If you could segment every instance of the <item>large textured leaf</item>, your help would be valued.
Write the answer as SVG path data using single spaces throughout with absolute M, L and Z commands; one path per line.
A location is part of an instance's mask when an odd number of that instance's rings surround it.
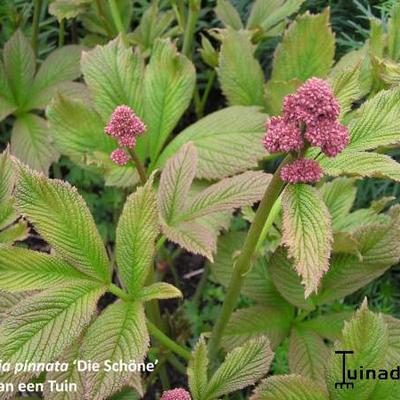
M 104 133 L 104 125 L 99 114 L 89 105 L 58 95 L 47 109 L 47 115 L 49 122 L 50 130 L 57 148 L 60 152 L 72 158 L 81 158 L 96 151 L 100 152 L 109 153 L 117 147 L 116 141 Z
M 24 361 L 37 363 L 44 362 L 49 362 L 60 356 L 63 351 L 78 337 L 82 330 L 89 322 L 96 308 L 97 301 L 106 289 L 95 283 L 79 283 L 54 288 L 26 299 L 13 308 L 8 317 L 3 322 L 1 326 L 1 348 L 0 353 L 2 361 L 12 363 Z M 17 380 L 26 380 L 25 376 L 15 376 L 11 373 L 1 376 L 2 382 L 8 379 Z
M 274 376 L 268 379 L 258 386 L 250 400 L 328 400 L 328 398 L 324 391 L 314 382 L 306 378 L 296 375 L 291 375 L 287 376 Z
M 208 378 L 207 370 L 209 361 L 208 358 L 208 351 L 203 337 L 201 337 L 196 345 L 192 354 L 192 357 L 189 363 L 187 372 L 188 376 L 189 385 L 193 400 L 203 400 L 203 395 L 207 391 Z
M 319 383 L 324 386 L 326 361 L 330 354 L 328 347 L 326 346 L 322 337 L 312 331 L 296 325 L 292 330 L 290 335 L 289 344 L 288 359 L 290 371 L 291 373 L 301 375 Z
M 198 218 L 210 214 L 218 212 L 233 210 L 240 207 L 253 204 L 261 199 L 271 179 L 271 175 L 260 172 L 249 171 L 231 178 L 227 178 L 209 187 L 195 196 L 194 197 L 188 207 L 188 209 L 181 218 L 186 220 Z
M 0 272 L 1 276 L 0 285 L 1 289 L 11 292 L 17 292 L 50 288 L 57 285 L 63 284 L 67 284 L 76 280 L 91 279 L 56 257 L 47 254 L 20 248 L 5 248 L 0 247 Z
M 206 400 L 214 399 L 243 388 L 247 386 L 252 385 L 268 373 L 269 368 L 273 358 L 273 353 L 270 349 L 268 339 L 262 337 L 248 342 L 243 347 L 237 348 L 228 354 L 225 360 L 215 373 L 209 382 L 206 393 L 203 398 Z
M 0 290 L 0 321 L 6 318 L 13 308 L 19 304 L 23 300 L 34 295 L 36 293 L 30 291 L 26 292 L 12 293 Z
M 173 222 L 174 218 L 180 215 L 185 210 L 189 191 L 196 173 L 197 165 L 197 151 L 193 144 L 189 142 L 182 147 L 175 155 L 168 160 L 161 175 L 158 195 L 161 215 L 168 224 Z
M 375 314 L 368 310 L 366 301 L 350 322 L 346 322 L 343 332 L 343 338 L 335 344 L 335 350 L 350 350 L 355 352 L 346 357 L 346 368 L 350 370 L 359 369 L 361 365 L 365 369 L 369 368 L 378 369 L 384 367 L 385 354 L 388 347 L 388 330 L 381 316 Z M 368 399 L 376 384 L 376 380 L 357 380 L 353 381 L 355 387 L 351 390 L 335 390 L 335 382 L 342 382 L 342 357 L 333 353 L 329 366 L 327 376 L 328 387 L 332 400 L 341 400 Z
M 5 44 L 3 54 L 5 72 L 15 101 L 18 106 L 23 106 L 29 97 L 29 90 L 32 84 L 35 71 L 35 57 L 29 41 L 20 30 L 17 30 L 8 42 Z
M 223 336 L 222 343 L 225 349 L 230 350 L 242 345 L 248 340 L 263 336 L 267 336 L 270 342 L 271 348 L 274 349 L 288 336 L 293 318 L 294 314 L 293 309 L 287 308 L 284 303 L 281 307 L 277 306 L 254 306 L 240 309 L 233 314 L 230 320 Z
M 185 56 L 178 54 L 176 48 L 167 40 L 158 40 L 154 45 L 151 59 L 146 71 L 145 78 L 145 120 L 148 125 L 148 134 L 150 145 L 150 155 L 153 162 L 155 162 L 167 139 L 181 117 L 189 105 L 192 97 L 195 83 L 195 71 L 193 65 Z
M 33 85 L 30 89 L 30 98 L 28 102 L 25 106 L 25 109 L 39 108 L 43 108 L 47 106 L 52 98 L 58 91 L 62 93 L 66 83 L 76 79 L 80 76 L 80 67 L 79 62 L 82 49 L 80 46 L 72 45 L 68 45 L 54 51 L 49 55 L 40 67 L 34 79 Z M 83 90 L 85 87 L 77 86 Z
M 104 362 L 109 359 L 111 363 L 119 362 L 129 362 L 134 359 L 137 362 L 142 362 L 149 345 L 149 336 L 146 328 L 144 311 L 141 303 L 125 303 L 117 302 L 107 308 L 96 320 L 89 328 L 85 336 L 82 346 L 82 352 L 83 358 L 97 362 L 104 366 Z M 126 372 L 105 372 L 102 367 L 99 372 L 88 372 L 84 373 L 86 397 L 95 400 L 102 400 L 119 390 L 128 383 L 132 373 Z
M 102 117 L 104 122 L 108 120 L 116 106 L 125 104 L 133 108 L 137 114 L 142 115 L 143 91 L 144 61 L 140 54 L 126 47 L 120 37 L 103 46 L 98 46 L 93 50 L 83 53 L 82 58 L 81 65 L 85 80 L 91 90 L 96 108 Z
M 163 282 L 158 282 L 142 288 L 136 297 L 137 301 L 141 302 L 145 302 L 150 301 L 156 299 L 168 299 L 175 298 L 183 296 L 180 290 L 174 286 L 170 284 Z
M 169 226 L 166 224 L 162 224 L 162 230 L 166 237 L 171 241 L 178 244 L 190 252 L 202 255 L 212 262 L 213 260 L 213 254 L 216 250 L 216 239 L 214 234 L 207 228 L 196 222 L 182 222 L 174 226 Z
M 354 203 L 357 189 L 356 188 L 354 179 L 338 178 L 324 185 L 321 189 L 322 198 L 328 208 L 330 214 L 332 219 L 332 229 L 335 231 L 341 229 Z
M 222 90 L 230 105 L 257 106 L 264 106 L 264 75 L 259 62 L 255 59 L 254 54 L 255 48 L 251 42 L 249 32 L 244 30 L 238 31 L 228 29 L 222 36 L 222 44 L 219 59 L 219 66 L 217 70 Z
M 157 163 L 158 167 L 164 165 L 167 159 L 173 155 L 183 144 L 192 141 L 198 150 L 199 162 L 197 173 L 197 178 L 218 179 L 239 173 L 257 166 L 257 161 L 264 157 L 266 153 L 261 143 L 263 137 L 265 133 L 265 123 L 267 116 L 254 107 L 235 106 L 213 113 L 187 128 L 176 137 L 166 148 Z
M 128 198 L 123 209 L 117 229 L 116 240 L 116 259 L 119 271 L 122 279 L 129 292 L 134 293 L 140 289 L 144 284 L 150 270 L 153 266 L 153 258 L 155 251 L 155 241 L 159 233 L 158 211 L 156 194 L 152 187 L 152 179 L 150 179 L 144 187 L 139 187 L 136 192 Z
M 359 250 L 363 261 L 357 256 L 349 254 L 339 254 L 332 257 L 330 269 L 322 281 L 322 290 L 318 297 L 318 303 L 326 303 L 345 296 L 364 286 L 381 275 L 391 266 L 397 263 L 400 259 L 400 250 L 398 244 L 400 240 L 400 229 L 398 225 L 398 218 L 389 224 L 369 225 L 360 228 L 354 232 L 354 236 L 359 244 Z
M 13 170 L 13 165 L 8 150 L 7 150 L 0 154 L 0 204 L 4 204 L 7 200 L 8 201 L 14 188 L 15 178 Z
M 47 174 L 50 166 L 53 162 L 57 161 L 59 155 L 50 142 L 50 134 L 46 121 L 42 118 L 30 113 L 19 116 L 15 121 L 12 132 L 11 145 L 11 152 L 19 159 L 27 164 L 32 168 Z
M 66 380 L 77 385 L 77 391 L 69 391 L 57 392 L 50 390 L 50 385 L 46 385 L 43 393 L 46 400 L 81 400 L 84 395 L 84 387 L 83 374 L 77 369 L 77 365 L 73 363 L 76 360 L 82 359 L 81 348 L 81 343 L 78 339 L 74 344 L 67 348 L 60 358 L 59 362 L 68 363 L 68 371 L 61 371 L 47 372 L 46 377 L 47 381 L 54 380 L 58 382 L 63 382 Z
M 256 0 L 253 5 L 247 23 L 247 29 L 260 29 L 266 33 L 271 29 L 277 26 L 284 19 L 297 11 L 305 0 L 271 0 L 267 1 L 261 0 Z
M 302 282 L 305 286 L 305 296 L 308 297 L 312 292 L 317 290 L 319 282 L 323 275 L 329 269 L 329 259 L 331 250 L 332 238 L 332 234 L 330 217 L 327 208 L 316 190 L 310 186 L 301 184 L 287 187 L 283 195 L 282 201 L 283 213 L 283 241 L 288 247 L 288 255 L 294 259 L 294 267 L 298 273 L 302 278 Z
M 0 59 L 0 121 L 7 117 L 10 114 L 17 109 L 11 88 L 8 81 L 3 64 Z
M 106 282 L 110 281 L 110 270 L 106 252 L 100 236 L 96 228 L 93 218 L 84 201 L 75 188 L 71 187 L 68 183 L 49 179 L 41 174 L 32 171 L 18 163 L 19 178 L 15 194 L 19 209 L 32 223 L 45 240 L 67 261 L 86 274 Z
M 386 155 L 370 152 L 345 151 L 334 158 L 325 158 L 321 159 L 320 163 L 326 174 L 333 176 L 345 175 L 354 176 L 370 177 L 390 179 L 400 181 L 400 165 L 390 157 Z
M 359 79 L 360 79 L 360 70 L 358 65 L 354 68 L 350 69 L 350 68 L 338 71 L 339 72 L 332 73 L 329 79 L 332 89 L 341 107 L 341 118 L 350 111 L 353 103 L 360 98 L 362 94 L 361 91 Z
M 288 259 L 287 250 L 280 246 L 274 253 L 269 261 L 268 270 L 273 283 L 276 287 L 281 295 L 290 303 L 299 308 L 311 311 L 315 309 L 315 306 L 312 298 L 306 298 L 305 295 L 304 288 L 301 283 L 301 278 L 296 273 L 293 267 L 293 262 Z
M 351 135 L 351 140 L 347 150 L 358 151 L 363 150 L 374 149 L 380 146 L 384 146 L 392 144 L 396 144 L 400 142 L 400 112 L 398 106 L 400 99 L 400 88 L 396 88 L 389 90 L 380 92 L 370 100 L 363 104 L 361 108 L 357 111 L 357 117 L 350 123 L 349 128 Z
M 262 257 L 255 261 L 251 270 L 246 274 L 241 292 L 258 303 L 270 305 L 280 305 L 284 301 L 275 288 L 270 278 L 267 274 L 267 266 L 264 258 Z M 211 266 L 212 277 L 225 287 L 228 286 L 232 272 L 235 258 L 242 247 L 246 236 L 246 232 L 230 232 L 219 238 L 215 261 Z
M 236 30 L 239 30 L 243 28 L 243 24 L 240 16 L 238 12 L 234 6 L 233 6 L 229 0 L 218 0 L 217 5 L 215 9 L 216 14 L 219 19 L 224 25 Z
M 294 78 L 304 81 L 312 77 L 325 77 L 332 66 L 335 48 L 335 39 L 329 24 L 329 9 L 323 13 L 316 15 L 311 15 L 307 13 L 299 17 L 290 27 L 285 34 L 282 42 L 278 47 L 275 53 L 272 77 L 273 80 L 282 81 L 288 81 Z

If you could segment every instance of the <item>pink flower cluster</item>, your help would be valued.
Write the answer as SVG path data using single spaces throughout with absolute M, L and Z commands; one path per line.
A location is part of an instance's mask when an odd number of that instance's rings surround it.
M 122 105 L 115 108 L 110 120 L 105 128 L 105 133 L 117 139 L 119 147 L 135 148 L 137 137 L 146 132 L 146 126 L 143 122 L 134 112 L 129 106 Z M 126 165 L 129 161 L 129 155 L 122 149 L 117 149 L 111 153 L 111 160 L 120 165 Z
M 318 162 L 314 160 L 301 158 L 302 159 L 295 160 L 293 163 L 285 165 L 282 169 L 280 175 L 283 181 L 289 183 L 295 184 L 296 183 L 316 183 L 322 178 L 323 174 L 322 170 Z
M 164 392 L 161 397 L 160 400 L 191 400 L 191 398 L 190 393 L 186 391 L 187 390 L 180 388 L 176 388 L 178 389 L 169 390 Z
M 307 144 L 320 148 L 325 155 L 333 157 L 340 153 L 347 145 L 349 141 L 349 133 L 347 128 L 338 122 L 340 111 L 340 106 L 327 82 L 317 78 L 312 78 L 305 82 L 294 94 L 286 96 L 283 107 L 283 115 L 279 117 L 273 117 L 268 120 L 266 126 L 267 131 L 263 141 L 264 146 L 268 152 L 297 152 L 305 148 Z M 318 181 L 322 176 L 322 172 L 317 162 L 312 163 L 308 160 L 299 160 L 298 164 L 287 165 L 281 172 L 282 179 L 291 183 L 303 182 L 309 183 Z M 299 168 L 309 168 L 309 171 L 300 173 Z M 294 175 L 298 173 L 296 180 Z

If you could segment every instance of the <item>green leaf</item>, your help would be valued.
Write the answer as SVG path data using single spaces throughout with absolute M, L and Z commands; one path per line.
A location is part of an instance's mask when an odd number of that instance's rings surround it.
M 140 54 L 125 46 L 121 38 L 121 36 L 104 46 L 97 46 L 92 50 L 87 52 L 83 52 L 81 63 L 81 67 L 85 80 L 92 94 L 95 106 L 102 118 L 104 122 L 108 121 L 116 106 L 124 104 L 129 106 L 140 116 L 142 116 L 144 67 L 144 61 Z
M 12 113 L 17 109 L 17 105 L 16 105 L 13 97 L 13 93 L 9 84 L 3 63 L 0 60 L 0 121 L 7 117 L 8 115 Z
M 187 142 L 192 141 L 198 151 L 199 161 L 197 173 L 197 178 L 218 179 L 237 174 L 257 166 L 257 161 L 263 158 L 266 154 L 261 142 L 265 132 L 265 122 L 268 116 L 255 107 L 234 106 L 211 114 L 185 129 L 165 149 L 157 163 L 156 167 L 162 167 L 168 158 Z
M 12 132 L 11 143 L 11 150 L 12 154 L 35 170 L 48 174 L 49 168 L 52 163 L 58 160 L 59 155 L 51 143 L 49 131 L 46 120 L 33 114 L 28 113 L 20 116 L 15 120 Z
M 256 0 L 253 5 L 247 23 L 247 28 L 251 30 L 254 29 L 260 29 L 265 33 L 277 26 L 280 22 L 294 13 L 299 9 L 304 0 L 271 0 L 267 1 L 261 0 Z
M 345 253 L 352 254 L 358 256 L 362 261 L 362 257 L 360 253 L 359 248 L 360 247 L 358 242 L 352 234 L 348 232 L 341 232 L 339 231 L 334 233 L 333 239 L 333 243 L 332 252 L 335 253 Z
M 194 196 L 189 205 L 187 211 L 183 213 L 182 219 L 187 220 L 195 219 L 204 216 L 218 212 L 229 211 L 248 205 L 252 205 L 256 202 L 260 201 L 271 179 L 271 175 L 258 171 L 249 171 L 231 178 L 226 178 L 215 184 L 210 186 L 206 189 Z
M 13 170 L 13 165 L 9 153 L 8 149 L 1 153 L 0 154 L 0 203 L 2 206 L 7 202 L 8 202 L 12 192 L 14 188 L 15 180 L 15 176 Z
M 35 66 L 36 60 L 30 43 L 21 30 L 17 30 L 6 44 L 5 43 L 3 54 L 5 72 L 7 76 L 9 85 L 16 104 L 20 107 L 29 99 L 29 91 L 33 83 L 33 79 L 35 72 Z
M 400 237 L 400 230 L 398 226 L 398 218 L 387 224 L 377 224 L 364 226 L 358 229 L 354 232 L 354 236 L 359 244 L 359 250 L 362 258 L 361 262 L 359 257 L 349 254 L 337 254 L 332 257 L 330 269 L 322 281 L 322 290 L 318 297 L 318 303 L 321 304 L 343 297 L 356 291 L 381 275 L 389 268 L 400 260 L 400 251 L 398 244 Z
M 310 15 L 308 12 L 299 17 L 291 25 L 285 34 L 283 40 L 276 50 L 274 60 L 272 76 L 272 80 L 279 81 L 289 81 L 294 78 L 304 81 L 312 77 L 318 77 L 323 78 L 327 76 L 333 63 L 333 59 L 335 50 L 335 38 L 329 25 L 329 9 L 324 12 L 316 15 Z
M 368 310 L 366 302 L 364 302 L 351 321 L 346 323 L 343 332 L 343 338 L 335 344 L 335 350 L 350 350 L 355 352 L 346 357 L 346 368 L 350 370 L 359 369 L 361 365 L 365 370 L 370 368 L 377 369 L 382 368 L 386 351 L 388 347 L 388 333 L 387 328 L 381 316 L 375 314 Z M 332 400 L 341 400 L 368 399 L 369 394 L 373 391 L 376 381 L 371 379 L 353 381 L 355 387 L 351 390 L 335 390 L 335 382 L 341 382 L 342 374 L 342 357 L 333 353 L 328 369 L 327 378 L 328 387 Z
M 216 250 L 216 238 L 212 231 L 197 222 L 182 222 L 173 226 L 162 223 L 162 231 L 169 240 L 179 245 L 188 251 L 192 253 L 201 255 L 207 258 L 208 260 L 213 261 L 213 254 Z
M 400 88 L 395 88 L 387 91 L 381 91 L 371 99 L 364 103 L 357 112 L 356 117 L 350 122 L 349 127 L 351 135 L 350 143 L 346 150 L 358 151 L 363 150 L 374 149 L 380 146 L 385 146 L 399 143 L 400 139 L 400 111 L 397 105 L 400 100 Z
M 247 342 L 243 347 L 237 348 L 228 354 L 224 362 L 217 370 L 212 377 L 208 384 L 206 393 L 202 399 L 207 400 L 214 399 L 243 388 L 252 385 L 268 373 L 269 368 L 273 358 L 273 353 L 270 348 L 268 340 L 264 337 Z
M 274 376 L 269 378 L 258 386 L 253 395 L 250 399 L 253 400 L 328 400 L 328 398 L 324 391 L 314 382 L 301 376 L 295 375 L 289 375 L 287 376 Z
M 318 192 L 312 187 L 308 185 L 299 184 L 288 186 L 285 191 L 282 198 L 283 216 L 283 241 L 288 247 L 288 253 L 290 257 L 294 259 L 294 267 L 299 275 L 302 277 L 302 282 L 305 286 L 305 297 L 308 297 L 312 292 L 317 290 L 320 281 L 323 275 L 329 269 L 329 259 L 331 251 L 332 239 L 332 235 L 331 222 L 329 212 Z
M 56 146 L 61 153 L 73 158 L 82 158 L 89 154 L 96 152 L 102 152 L 107 153 L 107 157 L 117 146 L 116 141 L 104 133 L 104 125 L 101 120 L 100 115 L 89 105 L 58 95 L 47 109 L 47 115 L 49 122 L 50 130 Z
M 144 187 L 140 187 L 127 199 L 118 224 L 116 236 L 116 260 L 121 278 L 130 293 L 136 293 L 143 286 L 150 271 L 153 266 L 153 259 L 155 252 L 155 241 L 159 233 L 158 209 L 157 204 L 156 194 L 152 187 L 153 181 L 151 178 Z
M 32 297 L 27 298 L 14 307 L 1 325 L 1 347 L 0 354 L 3 361 L 13 364 L 22 360 L 28 360 L 35 363 L 48 362 L 52 361 L 61 355 L 64 350 L 73 343 L 74 339 L 78 337 L 85 325 L 89 323 L 96 308 L 97 301 L 104 292 L 105 288 L 94 283 L 86 282 L 76 283 L 55 287 Z M 10 373 L 2 376 L 2 381 L 7 381 L 7 375 L 13 375 L 9 379 L 27 381 L 26 374 L 32 377 L 33 373 L 27 373 L 19 377 Z
M 77 400 L 84 397 L 84 387 L 85 383 L 83 379 L 83 374 L 77 369 L 77 365 L 73 363 L 76 360 L 82 359 L 81 348 L 81 341 L 77 340 L 76 342 L 66 349 L 59 359 L 60 363 L 68 363 L 68 371 L 51 371 L 46 374 L 46 381 L 54 380 L 60 383 L 66 381 L 77 384 L 77 390 L 73 392 L 66 391 L 60 392 L 50 391 L 50 384 L 45 384 L 43 394 L 45 399 L 52 400 Z
M 140 302 L 145 302 L 150 301 L 154 299 L 170 299 L 180 297 L 184 297 L 179 289 L 172 285 L 164 282 L 158 282 L 148 286 L 141 289 L 135 299 Z
M 243 345 L 246 341 L 263 336 L 268 337 L 272 349 L 277 348 L 280 343 L 288 336 L 293 319 L 294 314 L 293 309 L 289 308 L 284 304 L 281 306 L 274 306 L 266 305 L 254 306 L 240 309 L 233 313 L 224 334 L 222 341 L 223 347 L 228 350 L 232 350 L 236 347 Z
M 333 91 L 341 107 L 341 112 L 340 116 L 342 117 L 348 113 L 351 110 L 352 104 L 362 96 L 360 85 L 360 69 L 358 64 L 355 68 L 349 68 L 339 71 L 335 73 L 331 73 L 329 80 Z
M 295 92 L 301 85 L 302 81 L 296 78 L 286 81 L 288 82 L 269 80 L 265 87 L 266 109 L 269 114 L 274 115 L 280 115 L 283 110 L 283 101 L 286 96 Z
M 36 293 L 31 291 L 26 292 L 12 293 L 0 290 L 0 322 L 2 322 L 8 315 L 13 308 L 17 306 L 20 302 L 28 297 L 31 297 Z
M 264 258 L 262 257 L 255 261 L 250 271 L 246 274 L 242 288 L 242 293 L 258 303 L 270 305 L 281 305 L 283 300 L 275 288 L 270 278 L 267 274 L 267 266 Z M 246 232 L 236 232 L 232 231 L 220 237 L 218 241 L 218 246 L 214 263 L 211 266 L 211 271 L 213 278 L 226 287 L 228 286 L 232 272 L 235 258 L 242 248 L 246 236 Z
M 394 2 L 393 5 L 390 18 L 388 22 L 388 53 L 390 58 L 396 61 L 400 61 L 400 39 L 399 35 L 400 19 L 400 6 Z
M 74 45 L 68 45 L 54 51 L 48 56 L 40 67 L 34 79 L 33 85 L 30 89 L 30 98 L 24 108 L 27 110 L 37 108 L 41 109 L 46 107 L 50 102 L 53 96 L 58 92 L 62 94 L 67 82 L 77 79 L 80 75 L 80 59 L 82 47 Z M 83 86 L 79 85 L 78 88 L 84 90 Z
M 88 10 L 87 9 L 91 1 L 89 0 L 54 0 L 49 6 L 49 13 L 57 18 L 60 23 L 64 19 L 70 19 L 74 18 Z
M 255 48 L 250 39 L 250 33 L 244 30 L 238 31 L 229 29 L 222 34 L 222 44 L 219 57 L 219 66 L 217 69 L 222 90 L 230 105 L 257 106 L 263 107 L 265 105 L 264 98 L 264 75 L 260 65 L 254 56 Z
M 388 331 L 388 341 L 389 345 L 388 350 L 386 356 L 386 362 L 388 366 L 394 368 L 392 367 L 400 363 L 400 340 L 399 342 L 400 335 L 400 320 L 389 315 L 382 314 L 383 319 L 387 327 Z
M 328 348 L 325 344 L 323 338 L 316 333 L 298 325 L 293 327 L 290 335 L 288 357 L 290 372 L 294 374 L 298 374 L 317 382 L 322 386 L 324 386 L 326 361 L 329 358 L 330 352 Z
M 352 317 L 353 313 L 344 311 L 342 312 L 336 312 L 325 315 L 321 315 L 301 323 L 302 327 L 312 330 L 325 339 L 332 341 L 332 342 L 340 338 L 343 328 L 344 322 Z
M 208 376 L 207 372 L 209 360 L 208 359 L 208 351 L 203 337 L 200 337 L 192 353 L 192 357 L 189 361 L 187 372 L 188 378 L 190 391 L 194 400 L 203 400 L 203 395 L 207 389 L 208 380 Z
M 104 367 L 107 359 L 112 363 L 121 362 L 129 362 L 133 360 L 136 362 L 142 362 L 149 346 L 149 338 L 145 321 L 144 309 L 141 303 L 127 303 L 117 302 L 108 307 L 95 321 L 89 328 L 84 338 L 82 345 L 82 358 L 100 363 Z M 89 372 L 84 373 L 85 384 L 86 388 L 86 398 L 89 394 L 92 400 L 101 400 L 120 390 L 124 386 L 128 383 L 133 373 L 121 371 L 117 372 L 107 372 L 102 368 L 97 372 Z
M 0 289 L 12 292 L 45 289 L 58 285 L 72 283 L 76 280 L 90 279 L 88 276 L 83 274 L 58 258 L 47 254 L 20 248 L 12 248 L 0 247 L 0 271 L 2 278 L 0 282 Z
M 273 283 L 281 295 L 290 303 L 299 308 L 310 311 L 314 310 L 315 308 L 312 298 L 306 298 L 305 295 L 304 288 L 301 283 L 301 278 L 296 273 L 293 267 L 293 262 L 289 260 L 286 249 L 280 246 L 274 253 L 269 261 L 268 270 Z
M 197 165 L 197 151 L 193 144 L 190 142 L 183 146 L 175 155 L 168 160 L 161 175 L 158 193 L 161 214 L 167 224 L 173 224 L 175 218 L 184 212 L 186 208 L 187 199 L 189 191 L 196 173 Z
M 192 98 L 195 82 L 195 70 L 193 64 L 184 56 L 179 54 L 173 44 L 168 40 L 157 40 L 154 45 L 151 58 L 146 70 L 144 88 L 145 86 L 145 120 L 148 126 L 148 130 L 147 134 L 150 148 L 150 155 L 152 162 L 156 161 L 167 139 L 189 105 Z
M 31 221 L 40 234 L 55 250 L 62 258 L 82 272 L 104 282 L 110 282 L 110 269 L 107 254 L 92 217 L 82 197 L 78 194 L 77 190 L 65 182 L 48 179 L 43 175 L 28 169 L 21 164 L 17 164 L 19 175 L 15 196 L 19 210 Z
M 355 200 L 357 190 L 355 184 L 355 179 L 339 178 L 322 185 L 321 192 L 322 198 L 328 209 L 332 219 L 332 229 L 336 231 L 341 229 L 345 220 L 348 216 Z
M 215 7 L 215 12 L 220 21 L 226 26 L 238 31 L 244 27 L 239 14 L 235 7 L 231 4 L 229 0 L 218 0 L 216 8 Z
M 333 176 L 345 175 L 354 176 L 370 177 L 387 179 L 391 179 L 396 181 L 400 181 L 400 165 L 390 157 L 386 155 L 370 152 L 358 152 L 349 150 L 349 151 L 346 150 L 334 158 L 329 158 L 325 157 L 320 160 L 320 164 L 326 174 Z
M 17 241 L 22 241 L 29 237 L 29 230 L 28 225 L 26 221 L 21 221 L 10 226 L 6 229 L 1 231 L 0 234 L 0 243 L 3 244 L 12 244 Z

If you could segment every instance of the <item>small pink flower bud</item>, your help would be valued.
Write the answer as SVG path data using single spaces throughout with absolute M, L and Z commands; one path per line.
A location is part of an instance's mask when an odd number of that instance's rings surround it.
M 181 388 L 177 388 L 177 389 L 170 390 L 163 392 L 162 396 L 161 396 L 160 400 L 191 400 L 191 396 L 190 393 L 185 390 Z
M 300 129 L 296 124 L 285 121 L 282 117 L 272 117 L 267 121 L 266 126 L 267 131 L 263 141 L 264 146 L 266 150 L 272 153 L 279 152 L 299 151 L 304 145 Z
M 284 182 L 293 184 L 300 183 L 316 183 L 323 177 L 323 173 L 321 168 L 318 162 L 314 160 L 308 159 L 298 159 L 291 163 L 284 166 L 282 169 L 280 174 L 281 178 Z
M 122 166 L 127 164 L 130 160 L 130 158 L 128 154 L 122 149 L 116 149 L 111 153 L 110 158 L 113 162 L 117 164 Z
M 146 131 L 146 127 L 142 120 L 137 116 L 131 108 L 125 105 L 122 105 L 115 108 L 110 120 L 105 129 L 105 132 L 111 136 L 120 139 L 126 137 L 134 137 L 138 136 L 142 134 Z

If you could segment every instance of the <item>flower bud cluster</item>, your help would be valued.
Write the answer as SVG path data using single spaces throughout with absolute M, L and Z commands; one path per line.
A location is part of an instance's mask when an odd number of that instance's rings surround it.
M 161 396 L 160 400 L 191 400 L 191 398 L 190 393 L 186 391 L 187 390 L 181 388 L 177 388 L 177 389 L 170 390 L 163 392 L 162 396 Z
M 146 129 L 146 126 L 143 122 L 134 112 L 129 106 L 122 105 L 115 108 L 110 120 L 105 128 L 105 133 L 117 139 L 120 148 L 113 151 L 110 157 L 112 161 L 119 165 L 125 165 L 129 162 L 130 157 L 122 147 L 133 149 L 136 145 L 137 137 L 145 133 Z
M 327 82 L 317 78 L 312 78 L 305 82 L 294 94 L 286 96 L 284 100 L 282 116 L 270 118 L 267 122 L 266 127 L 267 131 L 263 141 L 265 149 L 270 152 L 298 152 L 310 145 L 317 147 L 328 157 L 333 157 L 340 153 L 347 145 L 349 141 L 349 133 L 347 127 L 339 123 L 340 106 Z M 317 161 L 301 159 L 284 167 L 281 172 L 281 178 L 287 183 L 313 183 L 322 178 L 322 171 Z

